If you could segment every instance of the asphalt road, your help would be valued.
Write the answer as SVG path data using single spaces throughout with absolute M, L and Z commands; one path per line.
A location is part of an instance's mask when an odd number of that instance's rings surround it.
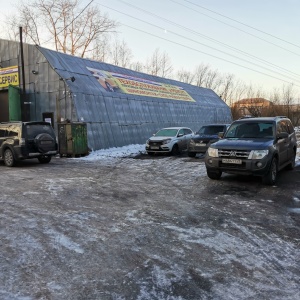
M 26 161 L 13 168 L 7 168 L 0 162 L 1 195 L 0 221 L 0 299 L 9 300 L 52 299 L 197 299 L 300 299 L 300 166 L 292 171 L 280 172 L 277 186 L 264 186 L 258 178 L 224 175 L 220 181 L 212 181 L 206 177 L 203 159 L 197 158 L 141 155 L 134 158 L 118 158 L 89 162 L 78 159 L 56 158 L 48 165 L 41 165 L 34 161 Z

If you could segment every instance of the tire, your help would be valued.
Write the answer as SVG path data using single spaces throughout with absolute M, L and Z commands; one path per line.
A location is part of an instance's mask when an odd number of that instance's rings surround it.
M 45 164 L 50 162 L 51 160 L 51 156 L 40 156 L 42 157 L 38 157 L 38 159 L 41 164 Z
M 171 154 L 172 155 L 179 155 L 180 151 L 179 152 L 179 148 L 177 144 L 176 144 L 172 147 Z
M 42 134 L 38 134 L 35 138 L 34 141 L 36 149 L 41 153 L 45 153 L 49 151 L 55 150 L 55 140 L 52 136 L 47 133 L 40 133 Z
M 296 153 L 294 152 L 290 163 L 287 165 L 286 169 L 288 170 L 292 170 L 296 167 L 295 166 Z
M 269 169 L 267 173 L 262 179 L 263 183 L 267 185 L 274 185 L 276 181 L 277 177 L 278 169 L 278 162 L 276 158 L 274 157 L 271 162 L 270 168 Z
M 16 161 L 14 157 L 13 153 L 11 149 L 7 149 L 4 151 L 4 155 L 3 160 L 4 158 L 4 164 L 8 167 L 13 167 L 15 165 Z
M 222 174 L 222 172 L 217 170 L 218 171 L 209 171 L 207 168 L 207 176 L 211 179 L 215 180 L 219 180 L 221 178 Z
M 188 152 L 188 156 L 191 157 L 195 157 L 197 153 L 195 152 Z

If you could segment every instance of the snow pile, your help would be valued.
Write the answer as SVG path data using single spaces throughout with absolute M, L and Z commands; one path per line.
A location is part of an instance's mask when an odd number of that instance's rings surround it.
M 83 160 L 87 160 L 90 161 L 103 159 L 108 158 L 119 158 L 130 157 L 145 153 L 145 144 L 141 145 L 137 144 L 135 145 L 130 145 L 116 148 L 116 147 L 112 148 L 93 151 L 87 156 L 79 159 Z

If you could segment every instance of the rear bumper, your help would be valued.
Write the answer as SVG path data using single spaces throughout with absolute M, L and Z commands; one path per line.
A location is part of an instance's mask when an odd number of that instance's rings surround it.
M 22 160 L 26 159 L 35 158 L 43 156 L 54 156 L 58 154 L 58 150 L 52 150 L 44 153 L 33 151 L 32 152 L 27 149 L 29 148 L 20 146 L 18 147 L 14 147 L 14 151 L 15 159 L 18 160 Z

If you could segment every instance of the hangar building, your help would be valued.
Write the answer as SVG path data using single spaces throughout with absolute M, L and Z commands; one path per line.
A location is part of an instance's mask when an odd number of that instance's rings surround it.
M 205 124 L 212 123 L 229 123 L 232 119 L 230 109 L 215 92 L 209 89 L 198 87 L 169 79 L 157 77 L 97 61 L 80 58 L 33 45 L 0 39 L 0 122 L 18 120 L 49 120 L 57 132 L 59 122 L 82 122 L 86 124 L 88 145 L 91 150 L 95 150 L 134 144 L 143 144 L 154 133 L 161 128 L 172 126 L 186 126 L 195 131 Z

